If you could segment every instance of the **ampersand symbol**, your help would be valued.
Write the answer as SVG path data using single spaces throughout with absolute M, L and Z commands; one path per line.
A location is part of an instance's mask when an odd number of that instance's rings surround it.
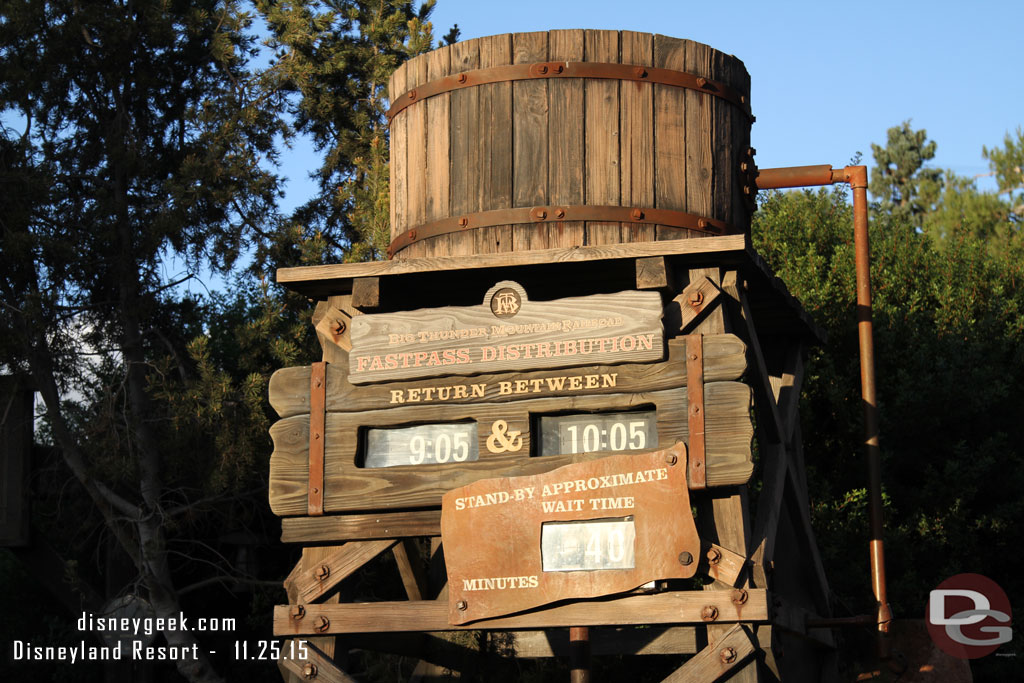
M 498 419 L 492 425 L 492 434 L 487 440 L 487 447 L 493 453 L 512 452 L 519 451 L 522 446 L 522 439 L 520 431 L 508 430 L 508 425 L 506 421 Z

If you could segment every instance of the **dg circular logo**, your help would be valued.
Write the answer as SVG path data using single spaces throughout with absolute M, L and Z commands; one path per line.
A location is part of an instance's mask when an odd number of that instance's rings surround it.
M 1011 618 L 1011 607 L 1007 596 L 1000 586 L 990 579 L 980 574 L 966 573 L 954 576 L 942 582 L 936 589 L 931 591 L 926 609 L 926 623 L 930 636 L 939 648 L 951 656 L 963 659 L 974 659 L 988 655 L 1012 639 Z

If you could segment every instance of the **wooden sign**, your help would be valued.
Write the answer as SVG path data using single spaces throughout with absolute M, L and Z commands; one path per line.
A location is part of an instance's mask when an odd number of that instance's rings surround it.
M 566 599 L 590 598 L 628 591 L 654 580 L 691 577 L 696 573 L 700 542 L 691 512 L 686 479 L 686 447 L 681 442 L 667 449 L 643 454 L 610 456 L 589 462 L 568 465 L 540 475 L 484 480 L 450 491 L 443 496 L 441 526 L 449 584 L 449 621 L 457 625 L 516 612 Z
M 658 361 L 664 357 L 661 297 L 657 292 L 632 291 L 570 298 L 547 302 L 530 302 L 524 289 L 513 281 L 501 281 L 489 290 L 481 306 L 441 308 L 357 316 L 352 319 L 349 381 L 354 384 L 444 375 L 467 375 L 490 372 L 567 367 L 584 365 Z

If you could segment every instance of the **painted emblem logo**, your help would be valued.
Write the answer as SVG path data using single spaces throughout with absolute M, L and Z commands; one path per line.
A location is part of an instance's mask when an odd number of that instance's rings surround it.
M 518 292 L 511 288 L 506 287 L 497 291 L 491 299 L 490 306 L 492 313 L 499 318 L 508 318 L 512 317 L 518 313 L 522 305 L 522 301 Z

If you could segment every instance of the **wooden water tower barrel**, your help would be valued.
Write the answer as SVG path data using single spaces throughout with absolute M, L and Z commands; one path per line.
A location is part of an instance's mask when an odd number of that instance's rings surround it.
M 748 231 L 751 184 L 749 78 L 741 60 L 693 41 L 629 31 L 561 30 L 485 37 L 446 46 L 399 66 L 389 82 L 391 158 L 391 254 L 395 258 L 470 254 L 701 237 Z

